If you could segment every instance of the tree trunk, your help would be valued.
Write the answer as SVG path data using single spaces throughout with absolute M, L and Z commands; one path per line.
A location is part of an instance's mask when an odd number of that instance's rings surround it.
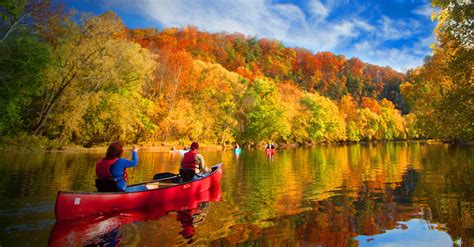
M 17 21 L 12 24 L 6 33 L 0 41 L 0 43 L 3 43 L 9 35 L 13 32 L 16 27 L 20 22 L 26 15 L 24 15 L 20 17 Z
M 36 126 L 33 129 L 33 133 L 34 135 L 38 134 L 41 129 L 46 121 L 52 110 L 56 104 L 57 101 L 63 93 L 64 91 L 76 76 L 78 72 L 74 72 L 69 79 L 65 82 L 64 83 L 65 77 L 63 80 L 60 85 L 62 85 L 59 89 L 54 95 L 50 101 L 46 103 L 45 110 L 40 113 L 40 117 L 38 122 Z M 73 67 L 71 70 L 75 69 Z

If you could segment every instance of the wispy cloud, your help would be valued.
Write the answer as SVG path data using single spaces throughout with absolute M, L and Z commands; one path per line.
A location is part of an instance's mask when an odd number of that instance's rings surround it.
M 365 8 L 348 1 L 322 0 L 311 0 L 301 3 L 277 3 L 267 0 L 236 0 L 232 1 L 214 0 L 198 0 L 194 1 L 180 0 L 140 0 L 136 1 L 127 0 L 107 3 L 130 10 L 129 6 L 133 6 L 134 11 L 156 21 L 166 27 L 172 26 L 181 27 L 193 25 L 210 32 L 239 32 L 244 34 L 277 39 L 288 45 L 302 47 L 315 51 L 329 51 L 350 56 L 357 56 L 366 61 L 384 66 L 389 65 L 404 72 L 409 66 L 416 66 L 421 64 L 425 55 L 429 53 L 429 49 L 418 49 L 417 42 L 400 47 L 387 47 L 384 42 L 391 42 L 412 39 L 421 33 L 422 25 L 416 19 L 394 19 L 384 15 L 369 19 L 363 15 Z M 417 14 L 426 15 L 428 6 L 423 6 L 413 11 Z M 336 11 L 346 7 L 357 11 L 347 11 L 342 14 Z
M 325 6 L 323 5 L 321 1 L 317 0 L 313 0 L 309 2 L 309 11 L 312 15 L 318 19 L 325 19 L 329 14 L 329 9 Z
M 411 68 L 419 66 L 423 63 L 424 59 L 427 55 L 431 55 L 432 51 L 428 46 L 434 42 L 434 36 L 426 36 L 416 40 L 411 46 L 404 46 L 400 48 L 389 48 L 383 47 L 383 42 L 375 40 L 364 40 L 355 44 L 354 49 L 348 52 L 353 56 L 358 57 L 364 61 L 373 64 L 385 66 L 389 66 L 398 70 L 404 72 Z
M 379 24 L 380 30 L 376 33 L 377 37 L 381 38 L 383 40 L 396 40 L 408 38 L 412 36 L 418 29 L 420 25 L 417 21 L 411 20 L 392 20 L 386 16 L 382 16 L 381 20 L 379 20 Z
M 434 12 L 434 8 L 429 3 L 424 5 L 423 5 L 413 10 L 412 12 L 418 15 L 424 16 L 428 18 L 431 18 L 432 13 Z

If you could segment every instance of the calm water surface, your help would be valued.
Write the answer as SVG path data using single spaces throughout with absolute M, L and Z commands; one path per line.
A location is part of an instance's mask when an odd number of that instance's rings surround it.
M 232 151 L 212 152 L 201 151 L 209 164 L 224 163 L 220 190 L 196 196 L 197 205 L 175 204 L 122 213 L 69 224 L 55 224 L 54 207 L 56 195 L 58 190 L 94 191 L 95 163 L 103 154 L 97 153 L 36 153 L 22 154 L 0 153 L 0 246 L 94 245 L 103 244 L 133 246 L 137 245 L 168 246 L 185 245 L 241 246 L 416 246 L 474 246 L 474 147 L 457 147 L 416 143 L 381 144 L 319 147 L 278 150 L 273 158 L 266 158 L 264 150 L 245 150 L 237 157 Z M 167 171 L 177 172 L 180 157 L 177 153 L 139 151 L 139 168 L 129 169 L 129 177 L 132 183 L 148 180 L 156 173 Z

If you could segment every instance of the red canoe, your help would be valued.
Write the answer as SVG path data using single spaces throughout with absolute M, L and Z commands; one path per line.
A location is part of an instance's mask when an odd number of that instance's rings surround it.
M 101 239 L 107 239 L 107 241 L 114 241 L 113 237 L 114 231 L 122 226 L 136 222 L 141 222 L 153 220 L 157 220 L 171 212 L 175 212 L 179 213 L 186 212 L 191 212 L 202 207 L 202 203 L 220 201 L 221 197 L 221 189 L 219 185 L 206 191 L 188 197 L 166 202 L 166 203 L 138 209 L 131 210 L 124 212 L 118 212 L 96 217 L 71 222 L 69 221 L 56 222 L 50 235 L 49 246 L 72 246 L 95 245 L 100 245 Z M 121 240 L 115 239 L 118 243 Z
M 275 155 L 275 149 L 266 149 L 266 152 L 267 156 Z
M 58 192 L 55 208 L 55 215 L 57 221 L 69 220 L 103 214 L 112 212 L 129 210 L 154 205 L 161 204 L 181 198 L 188 197 L 201 192 L 206 191 L 215 186 L 219 186 L 222 175 L 222 163 L 212 167 L 212 173 L 208 176 L 197 180 L 179 184 L 173 183 L 173 179 L 169 178 L 151 181 L 143 184 L 156 184 L 159 188 L 136 192 Z

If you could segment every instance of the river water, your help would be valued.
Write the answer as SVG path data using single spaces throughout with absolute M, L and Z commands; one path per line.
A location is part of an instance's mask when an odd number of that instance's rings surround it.
M 196 197 L 197 205 L 182 205 L 178 202 L 172 205 L 121 213 L 65 224 L 55 224 L 54 205 L 58 190 L 94 191 L 95 162 L 104 155 L 97 153 L 0 153 L 0 246 L 57 246 L 74 245 L 173 246 L 234 246 L 238 245 L 267 246 L 474 246 L 474 146 L 460 147 L 438 144 L 409 143 L 363 144 L 278 150 L 273 157 L 267 158 L 264 150 L 243 150 L 238 156 L 232 151 L 202 151 L 208 165 L 223 162 L 223 175 L 220 188 Z M 128 171 L 130 183 L 150 180 L 156 172 L 178 172 L 180 156 L 177 152 L 153 152 L 139 151 L 139 166 Z

